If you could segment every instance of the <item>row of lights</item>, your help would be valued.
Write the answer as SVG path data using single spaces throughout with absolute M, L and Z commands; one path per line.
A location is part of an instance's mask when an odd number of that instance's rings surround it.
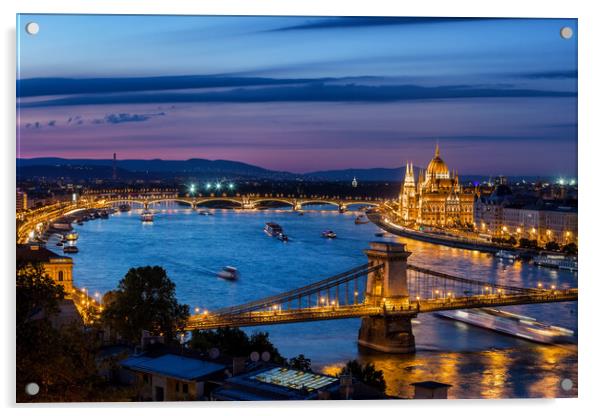
M 232 183 L 225 185 L 219 182 L 214 183 L 216 184 L 208 183 L 204 186 L 206 190 L 210 190 L 214 188 L 218 190 L 222 189 L 222 187 L 226 188 L 229 190 L 233 190 L 236 186 Z M 189 192 L 193 195 L 196 191 L 196 185 L 192 183 L 189 187 Z

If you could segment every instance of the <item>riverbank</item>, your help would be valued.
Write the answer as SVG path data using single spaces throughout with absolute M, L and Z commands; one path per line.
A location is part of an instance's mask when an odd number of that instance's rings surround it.
M 475 239 L 471 239 L 459 237 L 446 236 L 414 230 L 388 222 L 379 212 L 367 212 L 367 216 L 369 220 L 380 228 L 394 235 L 413 239 L 434 244 L 439 244 L 451 247 L 472 250 L 476 250 L 488 253 L 495 253 L 503 249 L 517 250 L 516 249 Z

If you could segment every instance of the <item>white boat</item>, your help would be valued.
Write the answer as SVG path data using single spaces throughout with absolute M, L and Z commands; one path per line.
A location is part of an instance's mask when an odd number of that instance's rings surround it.
M 239 274 L 237 269 L 235 267 L 231 266 L 225 266 L 221 271 L 217 272 L 217 276 L 224 279 L 229 280 L 236 280 L 239 278 Z
M 518 256 L 516 253 L 510 251 L 504 250 L 500 250 L 494 255 L 497 257 L 502 259 L 515 260 L 519 257 Z
M 141 221 L 144 223 L 150 223 L 154 221 L 154 216 L 152 212 L 147 210 L 141 214 Z
M 333 239 L 337 237 L 336 233 L 335 232 L 331 230 L 327 230 L 327 231 L 322 232 L 322 237 L 325 238 Z
M 568 257 L 564 255 L 560 254 L 548 254 L 534 257 L 532 262 L 536 265 L 546 267 L 555 268 L 572 271 L 578 271 L 578 263 L 576 258 Z
M 207 210 L 199 210 L 199 215 L 206 216 L 210 216 L 214 214 L 211 211 Z
M 549 325 L 539 322 L 533 318 L 491 308 L 480 308 L 480 309 L 445 311 L 435 313 L 438 316 L 455 320 L 476 326 L 535 342 L 549 344 L 565 342 L 574 342 L 574 331 L 565 328 Z

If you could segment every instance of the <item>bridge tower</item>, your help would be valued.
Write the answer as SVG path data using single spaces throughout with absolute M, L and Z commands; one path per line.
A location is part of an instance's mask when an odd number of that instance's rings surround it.
M 383 264 L 383 267 L 369 274 L 367 278 L 365 303 L 383 306 L 383 314 L 373 316 L 363 317 L 358 338 L 358 345 L 371 349 L 387 353 L 413 353 L 415 349 L 415 340 L 412 332 L 411 319 L 415 317 L 418 312 L 410 310 L 409 295 L 407 277 L 407 260 L 411 253 L 407 251 L 405 244 L 385 242 L 370 242 L 370 248 L 365 251 L 371 266 Z M 394 307 L 396 311 L 407 310 L 407 314 L 387 315 L 387 310 L 392 311 Z

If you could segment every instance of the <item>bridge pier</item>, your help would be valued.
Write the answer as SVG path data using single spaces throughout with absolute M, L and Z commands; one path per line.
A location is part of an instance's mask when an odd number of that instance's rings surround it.
M 416 312 L 410 309 L 407 275 L 407 258 L 412 254 L 405 249 L 405 244 L 382 242 L 370 242 L 370 248 L 365 251 L 371 266 L 383 264 L 383 267 L 369 274 L 367 279 L 365 303 L 383 306 L 383 315 L 363 317 L 358 337 L 358 345 L 374 350 L 387 353 L 415 353 L 415 340 L 412 332 L 411 319 L 416 316 Z M 387 315 L 387 310 L 407 311 L 406 314 Z

